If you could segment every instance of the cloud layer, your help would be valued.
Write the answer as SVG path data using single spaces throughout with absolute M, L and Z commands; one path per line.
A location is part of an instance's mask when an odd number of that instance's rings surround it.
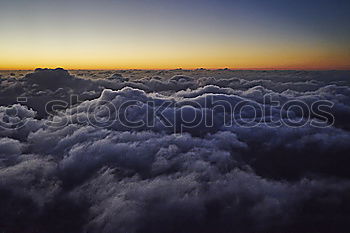
M 122 71 L 115 73 L 108 71 L 80 71 L 74 75 L 62 69 L 39 69 L 22 77 L 1 77 L 0 134 L 0 228 L 5 232 L 176 232 L 224 232 L 270 232 L 344 232 L 349 228 L 350 206 L 349 140 L 350 92 L 347 72 L 312 72 L 276 71 L 266 72 L 218 70 L 214 71 L 199 70 L 195 71 Z M 326 110 L 334 117 L 334 125 L 326 127 L 315 127 L 311 121 L 331 121 L 313 112 L 308 115 L 297 108 L 283 109 L 282 105 L 289 101 L 302 101 L 308 108 L 318 101 L 329 101 L 333 105 Z M 134 127 L 112 117 L 111 110 L 122 109 L 130 100 L 134 104 L 123 112 L 133 122 L 151 119 L 153 124 Z M 243 108 L 238 120 L 236 112 L 226 111 L 229 107 L 243 101 L 261 109 L 266 113 L 257 117 L 251 109 Z M 283 124 L 273 128 L 267 122 L 287 119 L 303 122 L 302 126 L 292 127 Z M 68 105 L 62 105 L 57 109 L 47 106 L 52 112 L 45 112 L 45 104 L 50 101 L 66 101 Z M 196 116 L 206 116 L 211 125 L 191 121 Z M 278 102 L 278 106 L 263 100 L 266 95 Z M 18 97 L 26 98 L 26 102 L 19 102 Z M 172 123 L 170 128 L 165 123 L 165 119 Z M 223 103 L 219 109 L 214 103 Z

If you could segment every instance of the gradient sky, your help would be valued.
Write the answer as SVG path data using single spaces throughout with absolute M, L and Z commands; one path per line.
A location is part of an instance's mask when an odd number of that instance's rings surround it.
M 32 69 L 36 67 L 63 67 L 67 69 L 114 69 L 137 68 L 151 69 L 184 68 L 221 68 L 226 67 L 242 69 L 256 68 L 297 69 L 350 69 L 350 1 L 346 0 L 303 0 L 230 0 L 186 0 L 171 1 L 165 0 L 145 0 L 141 1 L 129 0 L 122 1 L 114 0 L 0 0 L 0 69 Z

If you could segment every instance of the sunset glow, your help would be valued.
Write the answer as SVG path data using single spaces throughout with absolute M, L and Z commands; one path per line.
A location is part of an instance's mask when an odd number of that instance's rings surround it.
M 340 24 L 350 16 L 344 14 L 343 3 L 335 6 L 329 2 L 322 2 L 320 8 L 314 10 L 311 4 L 305 3 L 304 8 L 300 10 L 298 5 L 276 3 L 267 6 L 256 0 L 254 5 L 238 1 L 181 1 L 174 3 L 152 0 L 141 3 L 134 1 L 87 1 L 82 4 L 79 0 L 57 2 L 37 0 L 33 1 L 16 1 L 5 3 L 0 8 L 0 28 L 1 32 L 0 45 L 0 69 L 32 69 L 36 67 L 64 67 L 68 69 L 168 69 L 179 68 L 190 69 L 202 67 L 212 69 L 227 67 L 235 69 L 350 69 L 350 43 L 348 25 Z

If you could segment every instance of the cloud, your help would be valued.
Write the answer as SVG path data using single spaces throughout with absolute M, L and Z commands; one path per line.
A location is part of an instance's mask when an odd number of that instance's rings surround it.
M 344 72 L 241 71 L 219 70 L 187 71 L 183 70 L 159 71 L 79 71 L 79 75 L 60 69 L 38 69 L 22 78 L 5 78 L 1 80 L 0 134 L 0 228 L 6 232 L 202 232 L 241 232 L 341 232 L 350 227 L 347 218 L 349 211 L 350 174 L 348 170 L 350 145 L 349 120 L 350 91 L 347 82 L 342 79 Z M 335 125 L 327 127 L 315 127 L 309 123 L 318 118 L 315 114 L 308 117 L 297 109 L 283 109 L 283 104 L 295 100 L 302 101 L 309 107 L 316 101 L 331 101 L 334 105 L 327 109 L 335 118 Z M 68 100 L 71 94 L 76 94 L 80 100 L 62 107 L 60 111 L 45 113 L 41 104 L 51 100 Z M 285 120 L 289 117 L 307 124 L 297 128 L 284 125 L 276 127 L 266 124 L 264 120 Z M 250 108 L 228 110 L 242 102 L 267 112 L 259 115 Z M 139 126 L 122 122 L 120 113 L 126 114 L 129 123 L 150 120 L 152 124 Z M 266 94 L 271 95 L 280 105 L 264 102 Z M 15 103 L 17 96 L 28 97 L 29 103 Z M 243 127 L 248 124 L 251 119 L 255 127 Z M 195 119 L 206 119 L 208 124 Z

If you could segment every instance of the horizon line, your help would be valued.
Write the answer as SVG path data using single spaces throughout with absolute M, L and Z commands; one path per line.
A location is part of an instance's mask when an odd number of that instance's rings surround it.
M 206 70 L 211 71 L 219 70 L 242 71 L 350 71 L 350 67 L 345 67 L 323 68 L 318 67 L 312 68 L 289 67 L 272 68 L 267 67 L 261 68 L 232 68 L 228 67 L 208 68 L 203 67 L 193 68 L 184 68 L 180 67 L 174 68 L 72 68 L 74 69 L 65 68 L 61 66 L 57 66 L 53 68 L 47 67 L 43 67 L 37 66 L 39 67 L 25 69 L 7 68 L 0 68 L 0 71 L 33 71 L 38 68 L 42 68 L 44 69 L 46 68 L 51 69 L 62 68 L 69 71 L 73 71 L 86 70 L 90 71 L 99 70 L 109 70 L 111 71 L 116 70 L 114 71 L 123 70 L 131 70 L 158 71 L 156 70 L 169 71 L 183 70 L 196 71 Z

